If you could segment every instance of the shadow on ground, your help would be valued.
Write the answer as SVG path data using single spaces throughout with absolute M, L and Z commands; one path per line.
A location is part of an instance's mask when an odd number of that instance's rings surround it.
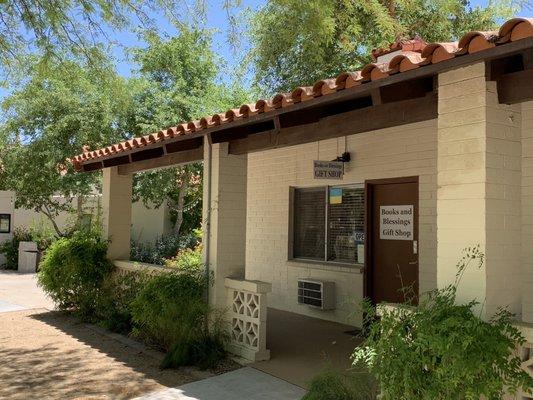
M 166 370 L 159 370 L 160 360 L 137 348 L 131 347 L 112 338 L 90 329 L 73 318 L 59 312 L 43 310 L 27 310 L 0 314 L 0 398 L 7 398 L 15 400 L 32 398 L 45 399 L 126 399 L 148 392 L 166 387 L 175 387 L 201 378 L 200 372 L 192 369 Z

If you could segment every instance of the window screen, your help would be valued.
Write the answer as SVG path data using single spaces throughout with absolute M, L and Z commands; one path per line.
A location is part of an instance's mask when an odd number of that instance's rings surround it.
M 303 189 L 295 189 L 294 196 L 294 241 L 293 256 L 296 258 L 304 258 L 321 260 L 325 260 L 325 227 L 326 205 L 326 188 L 322 187 L 321 188 Z
M 328 219 L 328 231 L 327 235 L 328 245 L 328 260 L 331 261 L 347 263 L 362 263 L 364 255 L 364 189 L 352 187 L 329 187 Z
M 351 264 L 364 264 L 364 218 L 365 214 L 364 201 L 364 188 L 352 186 L 332 186 L 330 187 L 308 188 L 294 189 L 293 218 L 293 257 Z

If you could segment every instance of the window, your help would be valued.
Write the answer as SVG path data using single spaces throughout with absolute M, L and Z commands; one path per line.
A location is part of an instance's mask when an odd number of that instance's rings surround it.
M 293 198 L 293 242 L 292 257 L 298 259 L 306 259 L 351 264 L 359 264 L 364 263 L 364 187 L 359 186 L 334 186 L 311 188 L 295 188 Z
M 0 233 L 10 233 L 11 231 L 11 215 L 9 214 L 0 214 Z
M 325 226 L 326 204 L 326 193 L 325 188 L 304 189 L 296 189 L 294 195 L 294 257 L 321 260 L 325 260 Z

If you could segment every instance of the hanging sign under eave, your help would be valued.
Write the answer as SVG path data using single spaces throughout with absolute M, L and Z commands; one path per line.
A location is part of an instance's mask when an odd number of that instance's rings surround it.
M 343 161 L 322 161 L 314 160 L 314 179 L 331 179 L 342 180 L 343 178 L 344 170 Z

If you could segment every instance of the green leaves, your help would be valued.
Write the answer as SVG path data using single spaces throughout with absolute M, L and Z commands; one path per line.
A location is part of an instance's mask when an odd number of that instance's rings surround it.
M 98 235 L 86 232 L 79 232 L 70 238 L 61 238 L 51 244 L 39 266 L 38 283 L 61 310 L 73 310 L 81 319 L 90 320 L 94 318 L 98 302 L 101 295 L 101 288 L 104 280 L 114 267 L 106 259 L 107 243 L 101 240 Z
M 522 344 L 524 340 L 517 328 L 513 326 L 513 315 L 504 309 L 500 310 L 488 321 L 481 320 L 476 311 L 477 301 L 472 301 L 466 304 L 456 304 L 456 290 L 463 272 L 471 262 L 481 265 L 485 257 L 477 247 L 467 248 L 458 266 L 459 272 L 455 284 L 439 290 L 435 290 L 425 294 L 416 307 L 384 308 L 378 319 L 375 308 L 367 302 L 364 306 L 366 322 L 369 327 L 367 339 L 353 354 L 354 364 L 364 364 L 378 378 L 384 400 L 406 400 L 410 399 L 433 400 L 477 400 L 481 397 L 489 399 L 500 399 L 505 392 L 515 393 L 518 388 L 533 389 L 533 379 L 520 368 L 520 360 L 515 354 L 516 345 Z
M 371 61 L 369 55 L 372 49 L 386 47 L 397 39 L 407 39 L 419 35 L 428 42 L 457 40 L 464 33 L 471 30 L 489 30 L 495 28 L 498 19 L 509 17 L 517 11 L 517 3 L 509 0 L 488 3 L 486 7 L 472 7 L 468 1 L 460 0 L 313 0 L 303 2 L 299 0 L 270 0 L 252 19 L 252 58 L 255 64 L 256 81 L 264 91 L 269 93 L 289 91 L 298 86 L 311 85 L 319 79 L 333 77 L 344 71 L 360 69 L 364 64 Z
M 89 194 L 99 182 L 100 174 L 60 174 L 57 166 L 65 164 L 66 158 L 78 153 L 84 144 L 96 149 L 123 138 L 124 105 L 129 103 L 123 80 L 112 72 L 105 70 L 94 70 L 71 62 L 57 65 L 43 73 L 37 68 L 33 68 L 26 84 L 11 94 L 2 104 L 6 117 L 0 128 L 0 137 L 3 144 L 0 148 L 0 156 L 3 166 L 0 177 L 5 188 L 16 191 L 16 206 L 41 211 L 53 220 L 61 210 L 71 210 L 70 201 L 74 196 Z M 53 196 L 64 195 L 66 202 Z

